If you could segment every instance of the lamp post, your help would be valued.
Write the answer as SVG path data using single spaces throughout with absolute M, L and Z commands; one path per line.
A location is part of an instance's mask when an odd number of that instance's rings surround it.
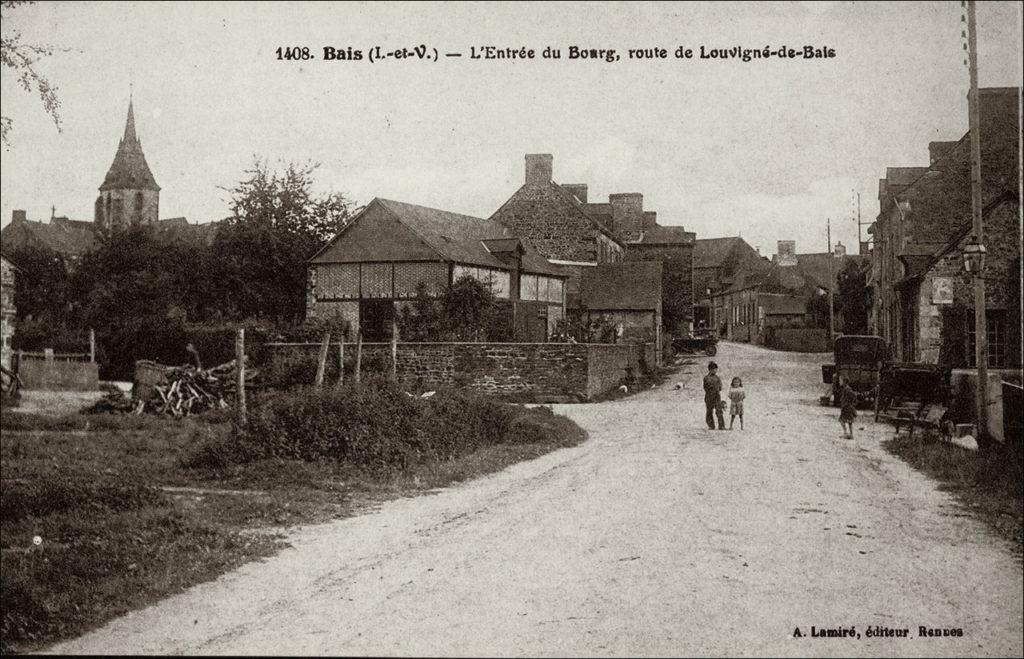
M 970 90 L 968 95 L 971 168 L 971 190 L 973 235 L 970 243 L 964 247 L 964 267 L 973 278 L 975 329 L 975 359 L 977 370 L 976 407 L 978 448 L 986 448 L 988 444 L 987 405 L 987 362 L 988 358 L 986 320 L 984 266 L 985 255 L 982 210 L 980 136 L 975 0 L 967 0 L 968 52 Z

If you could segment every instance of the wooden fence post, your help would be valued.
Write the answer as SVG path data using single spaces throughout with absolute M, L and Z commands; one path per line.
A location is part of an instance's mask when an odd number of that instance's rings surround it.
M 245 388 L 245 359 L 244 336 L 244 329 L 240 328 L 237 332 L 235 345 L 236 361 L 236 389 L 237 421 L 240 426 L 246 425 L 247 421 L 246 393 Z
M 325 374 L 326 362 L 328 355 L 330 335 L 330 331 L 324 333 L 322 340 L 318 358 L 317 369 L 315 379 L 315 388 L 320 389 L 322 386 Z
M 362 335 L 360 330 L 357 336 L 357 348 L 354 373 L 354 380 L 357 385 L 360 382 L 361 374 L 362 343 Z
M 90 364 L 95 362 L 96 347 L 95 332 L 93 328 L 89 328 L 89 344 Z
M 345 339 L 344 334 L 340 337 L 339 344 L 339 354 L 338 356 L 339 374 L 337 383 L 339 388 L 343 386 L 344 382 L 344 369 L 345 371 L 344 357 Z
M 392 324 L 391 341 L 391 380 L 397 380 L 397 335 L 398 333 L 396 320 L 393 318 Z

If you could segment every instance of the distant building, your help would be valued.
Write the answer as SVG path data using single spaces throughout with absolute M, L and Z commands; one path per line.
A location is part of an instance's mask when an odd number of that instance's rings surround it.
M 5 251 L 11 253 L 28 246 L 50 249 L 64 257 L 67 263 L 72 266 L 83 256 L 98 245 L 98 232 L 121 229 L 136 225 L 148 225 L 182 240 L 194 240 L 207 245 L 213 242 L 219 223 L 190 224 L 183 216 L 159 220 L 159 196 L 160 190 L 146 160 L 136 131 L 133 104 L 130 100 L 124 132 L 94 204 L 94 218 L 92 222 L 57 216 L 54 209 L 48 222 L 28 220 L 25 210 L 13 210 L 11 222 L 0 231 Z
M 488 285 L 498 300 L 509 303 L 520 337 L 531 342 L 545 342 L 565 313 L 565 288 L 566 274 L 508 228 L 493 221 L 376 197 L 308 263 L 307 317 L 339 319 L 348 323 L 352 338 L 360 331 L 367 342 L 390 340 L 393 320 L 415 297 L 421 283 L 429 294 L 438 294 L 466 274 Z
M 159 196 L 160 190 L 149 167 L 142 149 L 141 141 L 137 136 L 132 102 L 130 100 L 124 134 L 120 141 L 113 161 L 99 189 L 100 193 L 95 202 L 94 219 L 96 226 L 105 229 L 117 229 L 139 224 L 149 224 L 157 222 L 159 215 Z
M 12 340 L 14 332 L 14 321 L 16 314 L 16 309 L 14 299 L 17 266 L 5 255 L 0 254 L 0 362 L 6 369 L 11 369 L 12 345 Z
M 627 261 L 656 261 L 663 264 L 661 286 L 665 316 L 673 322 L 668 331 L 681 334 L 688 330 L 693 318 L 692 265 L 695 234 L 679 226 L 658 225 L 656 212 L 644 209 L 643 194 L 636 192 L 609 194 L 607 203 L 589 200 L 589 186 L 583 183 L 559 184 L 553 181 L 553 158 L 551 154 L 526 154 L 524 184 L 491 217 L 535 245 L 540 253 L 570 274 L 566 302 L 570 309 L 578 308 L 581 277 L 586 271 L 599 265 Z
M 696 326 L 717 327 L 720 323 L 721 314 L 716 318 L 712 297 L 733 285 L 736 274 L 741 271 L 750 272 L 767 265 L 767 260 L 762 258 L 757 251 L 740 237 L 729 237 L 696 239 L 694 244 L 693 265 L 694 322 Z

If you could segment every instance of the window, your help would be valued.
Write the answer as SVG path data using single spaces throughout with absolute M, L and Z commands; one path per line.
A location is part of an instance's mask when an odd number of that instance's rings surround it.
M 988 344 L 988 368 L 1004 368 L 1007 364 L 1007 325 L 1006 312 L 1002 310 L 987 310 L 986 317 L 986 325 Z M 974 320 L 973 309 L 967 316 L 967 331 L 966 335 L 967 345 L 967 365 L 972 368 L 976 367 L 975 350 L 976 350 Z

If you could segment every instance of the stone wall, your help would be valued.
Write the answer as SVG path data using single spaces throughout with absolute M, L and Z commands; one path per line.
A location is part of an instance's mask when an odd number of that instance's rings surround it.
M 828 331 L 823 329 L 793 329 L 769 328 L 765 333 L 765 346 L 773 349 L 797 352 L 828 352 Z
M 551 402 L 589 399 L 613 389 L 629 377 L 638 377 L 655 363 L 654 344 L 484 343 L 398 343 L 396 366 L 398 379 L 410 387 L 422 390 L 442 386 L 459 386 L 506 398 Z M 390 370 L 391 344 L 366 342 L 363 346 L 362 362 L 365 373 Z M 348 344 L 345 351 L 346 363 L 350 369 L 355 359 L 354 345 Z M 308 351 L 315 352 L 319 345 L 309 344 Z
M 14 321 L 16 314 L 16 310 L 14 302 L 15 284 L 15 267 L 5 258 L 1 258 L 0 263 L 0 362 L 6 368 L 11 369 L 12 342 L 14 331 Z
M 25 390 L 93 391 L 97 391 L 99 387 L 98 365 L 93 362 L 76 362 L 23 358 L 18 365 L 18 374 Z

